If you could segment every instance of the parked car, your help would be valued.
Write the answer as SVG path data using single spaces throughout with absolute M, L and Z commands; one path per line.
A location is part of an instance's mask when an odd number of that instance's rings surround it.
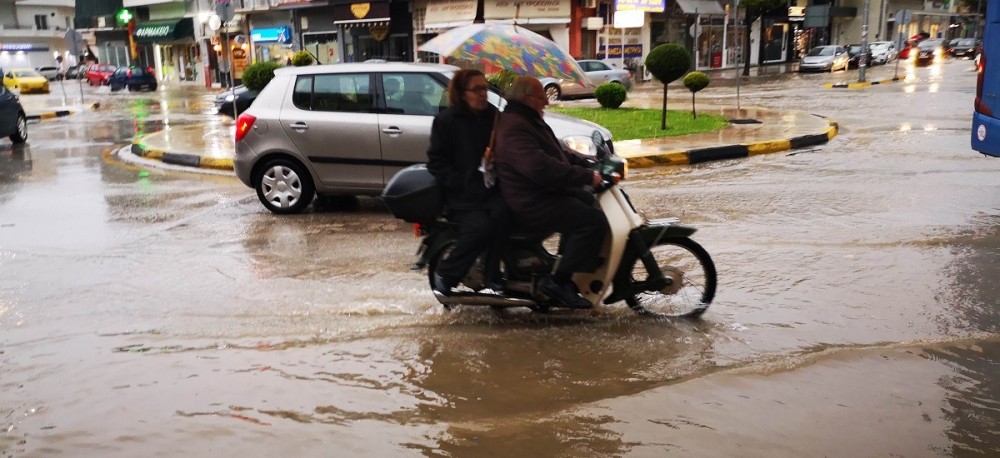
M 87 69 L 85 73 L 85 77 L 87 80 L 89 85 L 94 86 L 108 85 L 108 80 L 113 72 L 118 68 L 114 65 L 102 64 L 92 64 Z
M 596 87 L 607 82 L 621 84 L 628 92 L 633 86 L 633 74 L 627 70 L 614 68 L 599 60 L 578 60 L 581 69 L 588 75 L 593 84 L 583 84 L 551 78 L 544 78 L 540 80 L 550 101 L 571 98 L 593 97 Z
M 934 63 L 941 62 L 944 58 L 943 40 L 939 39 L 927 39 L 919 42 L 911 53 L 915 61 L 916 65 L 929 65 Z
M 800 61 L 799 66 L 799 71 L 835 71 L 839 69 L 847 70 L 848 66 L 849 55 L 847 51 L 844 47 L 835 45 L 816 46 L 808 52 Z
M 315 195 L 379 195 L 387 182 L 396 172 L 410 165 L 425 162 L 434 115 L 447 107 L 447 85 L 458 68 L 450 65 L 411 63 L 349 63 L 343 64 L 280 68 L 248 109 L 239 115 L 236 124 L 234 168 L 239 179 L 254 190 L 265 208 L 279 214 L 300 212 L 309 205 Z M 554 113 L 546 113 L 544 119 L 565 146 L 586 154 L 597 153 L 590 137 L 595 130 L 601 132 L 609 148 L 613 148 L 610 131 L 593 123 Z M 492 89 L 488 95 L 490 103 L 502 109 L 507 103 Z
M 3 84 L 10 89 L 18 89 L 22 95 L 31 92 L 49 93 L 49 81 L 43 76 L 35 70 L 31 68 L 17 68 L 8 70 L 3 77 Z
M 238 114 L 243 112 L 251 105 L 258 95 L 258 91 L 252 91 L 241 84 L 230 91 L 225 91 L 216 95 L 215 104 L 217 114 L 221 114 L 236 118 Z M 233 112 L 233 101 L 234 97 L 236 102 L 236 113 Z
M 109 76 L 108 81 L 111 91 L 118 91 L 125 88 L 132 92 L 143 90 L 156 91 L 158 84 L 152 68 L 145 68 L 133 65 L 128 67 L 119 67 Z
M 86 69 L 90 66 L 86 64 L 79 64 L 81 65 L 73 66 L 68 68 L 66 78 L 71 80 L 76 79 L 81 79 L 85 78 Z
M 873 62 L 876 64 L 886 64 L 896 59 L 897 55 L 894 42 L 888 41 L 876 41 L 871 44 Z
M 27 118 L 18 96 L 9 90 L 4 86 L 0 84 L 0 137 L 9 137 L 14 145 L 26 142 L 28 134 L 27 125 Z
M 848 62 L 848 68 L 858 68 L 863 60 L 866 67 L 872 67 L 872 58 L 873 54 L 870 45 L 866 51 L 862 53 L 862 44 L 851 44 L 846 46 L 849 57 Z
M 972 38 L 961 38 L 951 43 L 947 50 L 948 55 L 952 57 L 975 58 L 977 46 L 978 45 L 977 40 Z
M 37 72 L 45 77 L 50 81 L 53 81 L 59 79 L 59 68 L 54 66 L 45 66 L 36 68 Z

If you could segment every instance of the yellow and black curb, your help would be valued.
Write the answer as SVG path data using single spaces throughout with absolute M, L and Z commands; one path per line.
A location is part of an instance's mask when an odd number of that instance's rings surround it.
M 157 149 L 149 148 L 139 142 L 133 142 L 131 149 L 132 154 L 149 159 L 157 160 L 167 164 L 231 171 L 233 170 L 233 160 L 221 158 L 208 158 L 193 154 L 173 153 Z
M 792 138 L 762 141 L 750 143 L 701 148 L 689 150 L 676 150 L 653 155 L 646 155 L 628 158 L 629 167 L 640 168 L 667 165 L 695 164 L 719 160 L 744 158 L 757 155 L 792 150 L 826 143 L 838 134 L 839 126 L 837 122 L 818 115 L 814 115 L 827 121 L 827 127 L 823 133 L 797 136 Z
M 893 77 L 893 78 L 877 81 L 866 82 L 860 83 L 848 83 L 836 84 L 828 83 L 823 86 L 828 89 L 835 88 L 857 89 L 868 87 L 876 85 L 885 84 L 901 81 L 906 78 L 900 77 Z
M 36 120 L 49 119 L 66 116 L 73 114 L 75 112 L 68 110 L 58 110 L 60 111 L 48 112 L 39 114 L 29 115 L 25 116 L 26 120 Z

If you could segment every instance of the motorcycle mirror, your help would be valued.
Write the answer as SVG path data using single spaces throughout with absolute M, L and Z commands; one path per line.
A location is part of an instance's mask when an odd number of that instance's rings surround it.
M 598 161 L 604 161 L 607 157 L 607 150 L 604 141 L 603 135 L 598 131 L 594 130 L 591 136 L 591 138 L 594 144 L 596 152 L 596 157 Z

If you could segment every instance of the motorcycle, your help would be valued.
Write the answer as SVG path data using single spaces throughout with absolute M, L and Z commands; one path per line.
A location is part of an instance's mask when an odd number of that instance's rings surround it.
M 605 180 L 594 190 L 600 207 L 608 219 L 611 233 L 599 249 L 602 262 L 593 273 L 574 273 L 573 280 L 583 296 L 594 305 L 601 303 L 607 305 L 623 301 L 640 315 L 698 318 L 705 312 L 715 296 L 717 283 L 716 269 L 710 254 L 690 237 L 697 229 L 679 224 L 676 218 L 648 220 L 636 210 L 627 194 L 617 183 L 626 176 L 626 161 L 612 154 L 599 133 L 595 131 L 592 139 L 597 150 L 595 167 Z M 560 257 L 546 248 L 549 235 L 514 231 L 502 249 L 500 268 L 506 280 L 499 293 L 487 288 L 481 257 L 460 284 L 469 290 L 446 295 L 434 293 L 437 300 L 448 309 L 458 306 L 525 307 L 538 312 L 548 312 L 563 306 L 538 292 L 538 280 L 552 273 Z M 437 182 L 422 163 L 401 170 L 389 182 L 381 197 L 395 217 L 415 224 L 415 232 L 421 239 L 414 270 L 426 268 L 431 289 L 438 262 L 447 257 L 458 236 L 458 226 L 442 217 L 443 201 Z

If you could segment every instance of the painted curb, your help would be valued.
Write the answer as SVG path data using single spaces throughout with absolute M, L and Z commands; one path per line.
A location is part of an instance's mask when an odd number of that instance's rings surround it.
M 763 154 L 785 151 L 823 144 L 835 137 L 839 131 L 838 123 L 826 117 L 814 115 L 827 121 L 827 129 L 821 133 L 799 136 L 787 139 L 780 139 L 741 144 L 728 145 L 687 150 L 677 150 L 660 154 L 631 157 L 627 158 L 630 168 L 641 168 L 668 165 L 695 164 L 719 160 L 742 158 Z
M 893 83 L 894 82 L 902 81 L 906 78 L 900 77 L 893 77 L 893 78 L 877 81 L 868 82 L 860 83 L 838 84 L 827 83 L 823 86 L 828 89 L 835 88 L 839 88 L 856 89 L 868 87 L 876 85 Z
M 66 116 L 73 114 L 75 112 L 68 110 L 59 110 L 59 111 L 43 113 L 35 115 L 25 115 L 26 120 L 36 120 L 49 119 Z
M 55 111 L 38 114 L 28 115 L 25 116 L 26 120 L 35 120 L 50 119 L 67 116 L 77 113 L 76 111 L 70 110 L 59 110 Z M 89 105 L 86 109 L 92 110 L 96 109 L 100 107 L 100 103 L 96 102 Z
M 132 144 L 131 150 L 132 154 L 149 159 L 157 160 L 169 164 L 200 168 L 233 171 L 233 159 L 209 158 L 193 154 L 174 153 L 156 149 L 149 148 L 137 141 Z

